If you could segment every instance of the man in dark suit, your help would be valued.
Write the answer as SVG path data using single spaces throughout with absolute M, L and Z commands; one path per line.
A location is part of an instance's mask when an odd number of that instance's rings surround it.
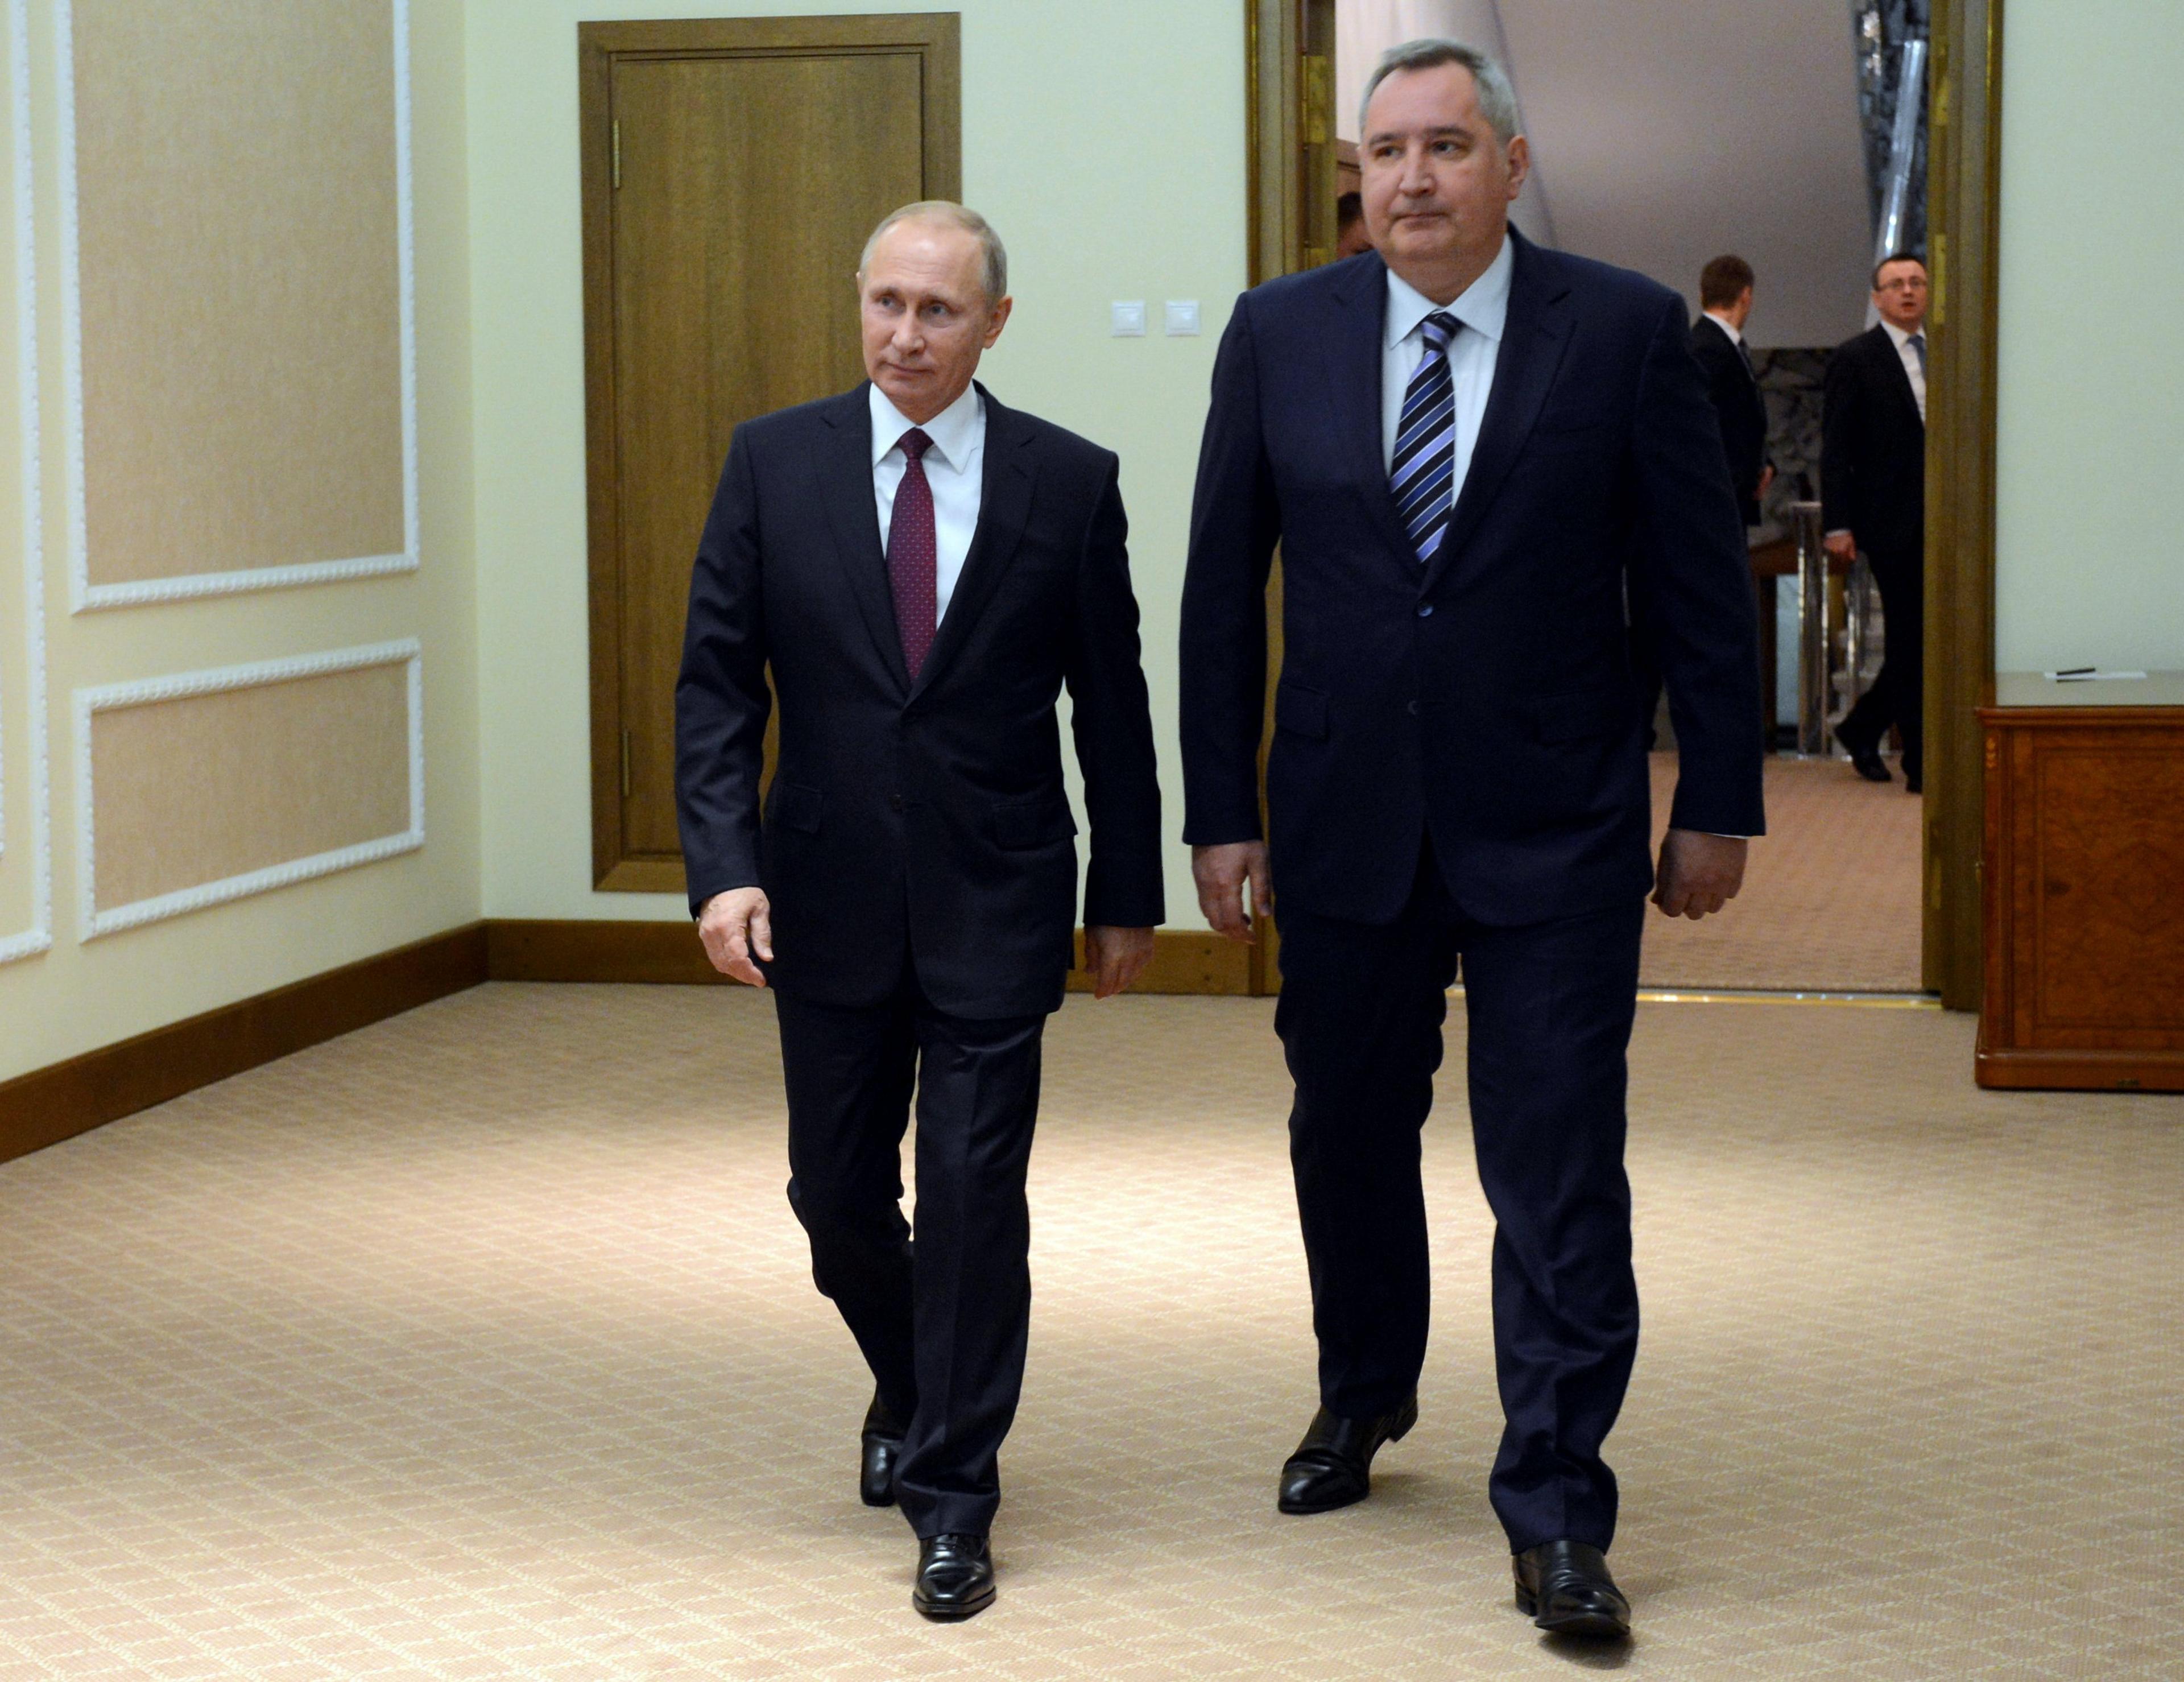
M 1825 548 L 1845 562 L 1864 552 L 1880 593 L 1886 627 L 1884 661 L 1872 686 L 1834 732 L 1860 775 L 1875 783 L 1892 780 L 1879 747 L 1892 723 L 1902 734 L 1904 780 L 1910 793 L 1921 793 L 1923 769 L 1923 503 L 1928 278 L 1922 259 L 1900 253 L 1877 265 L 1872 281 L 1879 324 L 1836 349 L 1825 374 L 1821 472 Z
M 789 1201 L 810 1236 L 816 1284 L 840 1310 L 877 1381 L 862 1438 L 861 1493 L 869 1505 L 898 1501 L 922 1544 L 912 1601 L 928 1618 L 971 1617 L 994 1595 L 988 1533 L 999 1501 L 997 1456 L 1021 1392 L 1029 1310 L 1025 1177 L 1038 1100 L 1042 1031 L 1072 966 L 1078 867 L 1055 706 L 1067 684 L 1092 838 L 1084 903 L 1088 966 L 1105 998 L 1142 972 L 1163 913 L 1156 766 L 1114 454 L 995 401 L 972 376 L 1010 315 L 1003 248 L 983 219 L 952 203 L 918 203 L 889 217 L 869 242 L 858 274 L 867 385 L 738 426 L 696 559 L 677 704 L 678 806 L 691 907 L 716 967 L 776 994 L 788 1110 Z M 900 1146 L 916 1087 L 916 1241 L 901 1213 Z M 770 671 L 781 705 L 778 762 L 762 816 L 759 792 Z
M 1746 527 L 1760 523 L 1760 500 L 1772 480 L 1773 469 L 1765 454 L 1769 420 L 1742 331 L 1752 308 L 1755 277 L 1749 263 L 1729 253 L 1710 260 L 1702 271 L 1700 290 L 1702 313 L 1691 328 L 1691 348 L 1705 381 L 1722 439 L 1724 453 Z M 1654 745 L 1654 727 L 1662 688 L 1651 602 L 1635 590 L 1630 599 L 1633 628 L 1632 664 L 1639 677 L 1649 751 Z
M 1719 909 L 1740 885 L 1747 838 L 1762 829 L 1756 628 L 1738 511 L 1679 298 L 1642 276 L 1537 248 L 1507 226 L 1529 162 L 1506 76 L 1473 48 L 1429 40 L 1391 51 L 1368 85 L 1361 132 L 1364 202 L 1377 252 L 1262 286 L 1240 298 L 1220 346 L 1201 460 L 1182 616 L 1182 738 L 1194 872 L 1208 922 L 1239 939 L 1279 899 L 1283 989 L 1275 1022 L 1295 1083 L 1290 1145 L 1313 1299 L 1321 1406 L 1279 1481 L 1282 1511 L 1317 1513 L 1366 1496 L 1374 1451 L 1411 1429 L 1427 1339 L 1429 1268 L 1419 1146 L 1459 955 L 1467 992 L 1471 1117 L 1481 1180 L 1497 1222 L 1493 1263 L 1496 1364 L 1507 1428 L 1489 1490 L 1512 1546 L 1518 1602 L 1547 1629 L 1620 1636 L 1630 1613 L 1606 1567 L 1618 1493 L 1600 1449 L 1621 1405 L 1637 1341 L 1624 1098 L 1644 899 L 1693 918 Z M 1649 857 L 1648 776 L 1624 618 L 1626 567 L 1649 591 L 1681 755 L 1680 783 L 1657 873 Z M 1256 760 L 1265 699 L 1264 582 L 1280 543 L 1285 639 L 1265 783 L 1272 844 L 1261 840 Z
M 1710 260 L 1702 271 L 1700 287 L 1702 315 L 1691 329 L 1691 348 L 1702 371 L 1721 433 L 1724 450 L 1746 527 L 1760 524 L 1760 501 L 1773 477 L 1767 455 L 1768 416 L 1743 331 L 1753 306 L 1755 276 L 1748 262 L 1730 253 Z

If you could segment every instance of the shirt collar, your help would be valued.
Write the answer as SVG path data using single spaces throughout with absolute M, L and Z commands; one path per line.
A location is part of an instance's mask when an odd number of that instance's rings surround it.
M 1431 301 L 1390 269 L 1388 272 L 1388 303 L 1385 324 L 1385 343 L 1391 348 L 1412 335 L 1429 314 L 1442 309 L 1491 343 L 1498 344 L 1505 329 L 1513 265 L 1513 243 L 1506 234 L 1500 250 L 1485 272 L 1452 303 L 1444 306 Z
M 1914 335 L 1884 319 L 1879 324 L 1883 327 L 1899 353 Z M 1923 321 L 1917 331 L 1922 337 L 1924 332 Z
M 937 454 L 947 466 L 960 472 L 969 465 L 982 413 L 982 399 L 974 382 L 940 414 L 923 424 L 922 429 L 932 441 L 928 454 Z M 867 385 L 872 433 L 872 463 L 877 465 L 916 425 L 901 414 L 876 384 Z
M 1730 337 L 1732 343 L 1742 344 L 1741 331 L 1723 315 L 1712 310 L 1703 311 L 1705 318 L 1712 321 Z

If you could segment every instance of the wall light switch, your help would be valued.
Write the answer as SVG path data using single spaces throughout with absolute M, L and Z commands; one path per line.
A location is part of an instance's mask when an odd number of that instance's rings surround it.
M 1141 300 L 1112 302 L 1111 337 L 1141 337 L 1146 334 L 1146 304 Z
M 1197 300 L 1167 300 L 1165 305 L 1165 331 L 1167 336 L 1197 336 L 1201 331 L 1199 306 Z

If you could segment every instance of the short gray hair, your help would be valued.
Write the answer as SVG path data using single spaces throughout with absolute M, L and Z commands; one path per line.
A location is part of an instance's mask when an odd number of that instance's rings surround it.
M 1373 92 L 1386 78 L 1394 74 L 1458 64 L 1470 71 L 1476 85 L 1478 106 L 1504 146 L 1519 132 L 1518 106 L 1513 87 L 1504 69 L 1490 55 L 1465 43 L 1446 37 L 1426 37 L 1403 43 L 1384 52 L 1365 86 L 1359 106 L 1359 134 L 1361 142 L 1366 138 L 1365 114 Z
M 905 204 L 883 218 L 867 238 L 860 258 L 857 272 L 861 281 L 868 270 L 872 251 L 882 237 L 898 224 L 915 220 L 939 222 L 973 235 L 979 242 L 982 252 L 981 283 L 989 304 L 996 304 L 1007 294 L 1007 259 L 1002 242 L 994 228 L 979 213 L 953 201 L 929 200 Z

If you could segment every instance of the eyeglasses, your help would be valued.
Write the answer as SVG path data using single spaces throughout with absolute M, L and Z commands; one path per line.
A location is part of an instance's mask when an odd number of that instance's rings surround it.
M 1903 291 L 1907 292 L 1926 290 L 1930 283 L 1923 275 L 1901 277 L 1878 283 L 1875 289 L 1879 292 Z

